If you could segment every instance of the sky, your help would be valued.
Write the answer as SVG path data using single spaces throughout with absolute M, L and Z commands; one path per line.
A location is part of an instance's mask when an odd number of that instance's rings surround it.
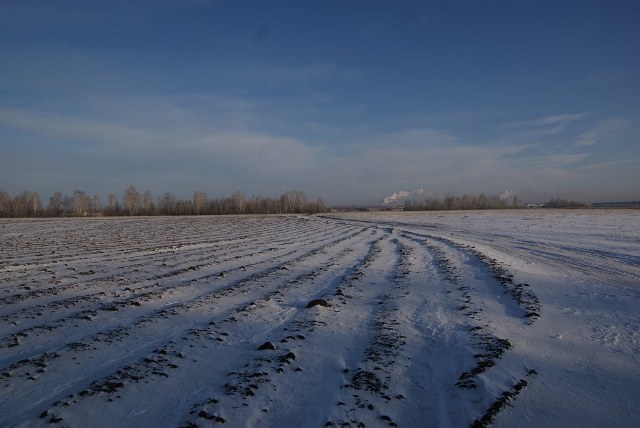
M 527 202 L 540 202 L 556 196 L 583 201 L 640 200 L 640 2 L 633 0 L 378 1 L 70 0 L 1 0 L 0 5 L 0 189 L 13 194 L 26 190 L 39 192 L 44 202 L 56 190 L 70 195 L 77 189 L 105 197 L 110 193 L 121 195 L 130 184 L 159 196 L 166 191 L 188 198 L 198 189 L 215 198 L 239 190 L 248 195 L 277 196 L 293 188 L 333 204 L 375 204 L 392 193 L 420 189 L 433 196 L 512 192 Z

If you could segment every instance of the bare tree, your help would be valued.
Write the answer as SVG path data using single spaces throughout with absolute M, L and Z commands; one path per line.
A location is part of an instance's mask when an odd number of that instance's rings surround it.
M 265 202 L 263 197 L 259 195 L 258 195 L 251 198 L 248 203 L 248 209 L 247 213 L 250 214 L 255 214 L 260 213 L 264 211 Z
M 11 210 L 11 217 L 22 217 L 26 216 L 28 203 L 22 194 L 13 197 L 12 201 Z
M 205 207 L 208 199 L 207 194 L 199 191 L 196 191 L 193 196 L 193 204 L 195 212 L 196 215 L 200 215 Z
M 287 191 L 285 194 L 281 195 L 280 200 L 282 213 L 293 213 L 295 206 L 296 197 L 295 192 L 291 191 Z
M 484 193 L 480 193 L 477 198 L 477 209 L 486 209 L 488 206 L 489 202 L 487 197 Z
M 27 192 L 28 204 L 28 216 L 40 216 L 42 209 L 42 205 L 40 197 L 38 192 Z
M 81 216 L 85 216 L 88 214 L 90 205 L 90 200 L 88 196 L 84 192 L 79 190 L 75 190 L 72 198 L 71 203 L 72 215 L 79 217 Z
M 155 214 L 155 205 L 152 193 L 148 190 L 146 190 L 143 195 L 143 199 L 142 203 L 143 207 L 143 211 L 145 215 L 151 215 Z
M 24 217 L 37 215 L 40 210 L 40 199 L 38 194 L 33 192 L 25 191 L 20 194 L 14 197 L 12 203 L 12 215 L 15 217 Z
M 99 196 L 95 195 L 91 198 L 90 203 L 90 210 L 89 210 L 92 215 L 97 215 L 102 213 L 103 209 L 101 200 Z
M 0 217 L 9 217 L 11 214 L 12 203 L 10 195 L 6 192 L 4 191 L 0 191 Z
M 244 213 L 246 201 L 245 197 L 243 193 L 239 191 L 237 191 L 232 194 L 231 198 L 232 206 L 232 212 L 235 214 L 239 214 Z
M 318 213 L 325 213 L 327 210 L 326 205 L 323 199 L 324 198 L 318 197 L 315 204 L 315 212 Z
M 435 198 L 427 198 L 425 201 L 425 209 L 428 210 L 441 210 L 444 208 L 442 203 L 439 199 Z
M 109 194 L 108 199 L 108 205 L 106 211 L 105 209 L 105 214 L 108 215 L 118 215 L 120 210 L 120 205 L 118 199 L 118 197 L 114 194 Z
M 163 215 L 177 215 L 177 204 L 176 197 L 172 193 L 166 192 L 160 201 L 160 210 Z
M 13 216 L 18 217 L 36 216 L 40 214 L 41 208 L 41 204 L 39 194 L 36 192 L 25 191 L 13 198 L 11 206 L 11 212 Z
M 189 199 L 185 200 L 179 200 L 177 203 L 176 207 L 177 211 L 177 215 L 181 216 L 188 215 L 193 215 L 194 211 L 193 205 L 193 201 Z
M 475 197 L 473 197 L 467 194 L 464 194 L 460 203 L 460 208 L 464 210 L 469 210 L 473 208 L 475 203 Z
M 140 212 L 142 200 L 140 193 L 136 190 L 135 186 L 131 185 L 125 191 L 123 197 L 125 209 L 130 217 L 137 214 Z
M 309 201 L 307 196 L 305 192 L 301 191 L 295 191 L 295 203 L 294 212 L 297 213 L 302 213 L 308 211 L 309 211 Z

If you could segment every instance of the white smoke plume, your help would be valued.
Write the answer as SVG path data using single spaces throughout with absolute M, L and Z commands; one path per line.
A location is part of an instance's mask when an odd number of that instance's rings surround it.
M 512 191 L 506 190 L 505 191 L 498 195 L 498 196 L 501 201 L 505 201 L 506 200 L 512 195 Z
M 410 192 L 408 191 L 399 191 L 392 194 L 388 196 L 383 199 L 383 203 L 386 205 L 403 203 L 404 201 L 412 199 L 421 200 L 428 196 L 432 196 L 432 192 L 429 192 L 424 189 L 417 189 Z

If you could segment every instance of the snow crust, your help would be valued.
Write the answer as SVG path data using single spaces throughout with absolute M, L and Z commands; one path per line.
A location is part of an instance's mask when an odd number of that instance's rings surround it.
M 640 426 L 640 321 L 637 308 L 640 301 L 640 212 L 619 210 L 585 211 L 516 210 L 512 211 L 434 213 L 362 213 L 312 217 L 294 216 L 0 220 L 0 426 L 369 426 L 608 426 Z M 306 306 L 314 299 L 323 299 L 328 305 Z

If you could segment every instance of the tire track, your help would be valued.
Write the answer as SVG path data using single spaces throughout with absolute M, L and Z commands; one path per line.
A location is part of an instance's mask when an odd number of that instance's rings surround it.
M 209 280 L 213 278 L 220 278 L 233 272 L 239 272 L 264 263 L 260 261 L 252 263 L 244 263 L 233 269 L 226 268 L 192 278 L 182 279 L 178 284 L 172 283 L 162 286 L 155 282 L 144 287 L 153 290 L 141 295 L 132 295 L 120 300 L 111 299 L 95 308 L 74 314 L 52 321 L 47 324 L 32 326 L 0 339 L 0 347 L 15 347 L 25 343 L 27 338 L 36 338 L 40 335 L 45 334 L 77 320 L 97 321 L 96 316 L 101 313 L 108 314 L 130 306 L 141 306 L 143 302 L 148 303 L 156 299 L 162 299 L 167 292 L 174 293 L 183 288 L 187 293 L 195 283 Z M 290 256 L 298 251 L 294 246 L 294 249 L 265 260 L 267 263 Z M 332 239 L 324 236 L 308 241 L 308 245 L 314 245 Z M 273 247 L 262 252 L 261 254 L 272 252 Z M 194 296 L 183 296 L 189 301 Z M 338 235 L 337 230 L 331 236 Z M 206 295 L 206 292 L 201 294 Z
M 277 264 L 271 267 L 240 278 L 222 289 L 190 302 L 182 302 L 176 305 L 169 310 L 165 309 L 157 312 L 151 316 L 144 317 L 133 325 L 106 333 L 98 333 L 92 339 L 69 343 L 58 351 L 45 353 L 38 357 L 24 360 L 9 368 L 10 379 L 23 378 L 30 374 L 29 368 L 42 363 L 47 370 L 53 369 L 52 365 L 63 359 L 67 360 L 57 365 L 64 366 L 71 359 L 81 357 L 78 363 L 87 362 L 100 353 L 100 348 L 108 347 L 109 352 L 114 352 L 113 347 L 130 335 L 136 337 L 144 336 L 140 328 L 153 331 L 158 329 L 158 322 L 166 324 L 178 317 L 182 320 L 196 309 L 200 307 L 199 313 L 207 313 L 203 306 L 211 307 L 221 299 L 227 301 L 234 296 L 241 298 L 234 303 L 237 307 L 246 306 L 248 301 L 256 296 L 242 294 L 242 290 L 258 287 L 267 287 L 256 283 L 261 281 L 277 284 L 277 278 L 294 274 L 293 268 L 305 260 L 315 256 L 325 249 L 339 244 L 344 245 L 364 232 L 360 229 L 354 233 L 338 238 L 316 247 L 292 259 Z M 120 387 L 108 382 L 97 388 L 103 392 L 105 388 L 115 390 Z M 309 272 L 295 276 L 295 283 L 299 283 Z M 149 343 L 145 348 L 153 347 L 166 340 L 161 338 L 160 342 Z M 211 322 L 211 318 L 202 317 L 197 323 Z M 152 361 L 162 361 L 162 359 L 147 357 L 149 361 L 142 361 L 148 364 Z M 129 374 L 130 370 L 125 367 L 122 371 Z M 136 332 L 131 329 L 135 327 L 139 327 Z M 90 395 L 85 391 L 81 396 Z M 181 337 L 174 333 L 171 337 Z M 87 367 L 90 373 L 93 368 Z M 122 349 L 127 347 L 121 344 Z M 267 291 L 267 296 L 271 291 Z
M 481 269 L 487 270 L 492 278 L 504 288 L 504 292 L 510 296 L 517 304 L 524 313 L 522 317 L 529 320 L 532 324 L 540 315 L 541 309 L 541 305 L 538 298 L 530 288 L 530 285 L 526 283 L 515 283 L 513 274 L 495 260 L 483 254 L 471 246 L 465 246 L 444 238 L 430 235 L 425 235 L 407 231 L 403 231 L 404 236 L 429 245 L 430 241 L 433 249 L 435 243 L 440 243 L 447 246 L 448 248 L 461 254 L 464 258 L 471 259 L 467 264 L 479 264 Z M 444 264 L 448 264 L 448 269 L 450 269 L 450 261 L 443 257 L 442 250 L 435 250 Z
M 172 277 L 195 272 L 205 267 L 210 268 L 231 262 L 236 263 L 248 257 L 258 257 L 270 253 L 281 244 L 278 240 L 260 249 L 241 249 L 237 251 L 218 251 L 201 259 L 209 262 L 202 264 L 183 264 L 183 268 L 161 273 L 155 276 L 130 279 L 123 284 L 117 283 L 122 287 L 111 292 L 113 299 L 121 298 L 121 294 L 127 295 L 129 299 L 148 300 L 154 295 L 160 294 L 164 291 L 173 287 L 172 283 L 162 286 L 157 281 L 168 280 Z M 24 324 L 20 322 L 26 318 L 34 319 L 44 314 L 43 308 L 48 308 L 47 314 L 51 315 L 58 309 L 67 309 L 80 303 L 98 302 L 104 300 L 108 295 L 102 287 L 101 290 L 94 293 L 75 293 L 74 297 L 63 300 L 50 301 L 45 304 L 37 305 L 7 314 L 0 319 L 6 321 L 10 321 L 15 324 Z M 81 318 L 93 316 L 92 311 L 88 310 L 77 316 Z M 86 289 L 89 283 L 75 284 L 75 288 L 82 287 Z M 106 277 L 111 280 L 114 276 L 121 277 L 122 273 Z M 302 235 L 302 239 L 312 238 L 309 234 Z M 220 252 L 224 252 L 227 257 L 219 257 Z M 190 284 L 181 279 L 182 286 Z M 51 294 L 57 294 L 55 290 L 51 290 Z M 153 290 L 144 294 L 144 290 Z M 224 273 L 221 269 L 217 274 Z M 66 315 L 72 317 L 72 312 Z M 210 258 L 217 258 L 211 262 Z M 203 279 L 204 277 L 194 279 L 194 280 Z
M 163 247 L 159 254 L 155 251 L 143 251 L 139 258 L 135 258 L 134 253 L 124 254 L 117 258 L 101 258 L 98 263 L 73 267 L 63 262 L 64 267 L 69 270 L 75 275 L 92 275 L 96 273 L 93 268 L 100 270 L 106 264 L 118 260 L 124 260 L 124 271 L 117 272 L 118 276 L 122 277 L 128 274 L 139 272 L 139 268 L 147 266 L 153 263 L 160 263 L 164 266 L 173 267 L 175 271 L 169 270 L 149 279 L 161 279 L 166 276 L 176 275 L 193 269 L 194 261 L 186 257 L 183 243 L 179 242 L 168 247 Z M 250 247 L 260 240 L 270 242 L 270 246 L 290 244 L 294 238 L 304 238 L 297 229 L 276 228 L 268 234 L 260 233 L 256 237 L 250 238 L 243 236 L 234 241 L 227 242 L 221 249 L 216 241 L 207 245 L 217 249 L 213 254 L 203 255 L 197 261 L 209 260 L 219 253 L 230 254 L 243 253 L 243 247 Z M 34 290 L 29 293 L 17 294 L 3 297 L 0 301 L 3 306 L 31 298 L 57 294 L 70 288 L 78 289 L 87 285 L 86 280 L 80 284 L 72 283 L 57 287 L 49 287 L 45 289 Z M 179 252 L 182 257 L 174 262 L 167 263 L 166 252 L 177 255 Z M 45 265 L 42 269 L 45 273 L 54 274 L 54 283 L 60 281 L 50 266 Z M 304 231 L 304 235 L 311 236 L 322 229 L 317 228 Z M 198 242 L 191 251 L 201 253 L 203 244 Z M 32 289 L 33 284 L 28 286 L 21 284 L 22 288 Z M 199 268 L 207 266 L 207 262 L 194 267 Z M 122 269 L 122 266 L 111 266 L 111 269 Z M 228 240 L 232 235 L 224 235 L 224 240 Z M 218 239 L 217 237 L 210 237 L 208 242 Z M 31 273 L 32 283 L 36 280 Z M 111 278 L 115 276 L 111 274 L 105 278 Z M 60 267 L 58 262 L 55 267 Z M 182 270 L 177 266 L 183 266 Z
M 480 305 L 478 301 L 483 294 L 475 295 L 480 287 L 486 287 L 487 275 L 457 273 L 461 266 L 473 269 L 477 266 L 489 274 L 488 281 L 493 281 L 506 288 L 505 293 L 510 295 L 524 313 L 523 317 L 529 325 L 537 318 L 537 312 L 534 316 L 529 312 L 533 306 L 539 311 L 537 297 L 532 294 L 524 297 L 522 293 L 514 293 L 512 275 L 494 260 L 487 257 L 475 249 L 458 245 L 447 239 L 403 231 L 403 235 L 417 244 L 423 245 L 426 250 L 432 252 L 435 266 L 440 270 L 444 279 L 456 287 L 457 300 L 461 305 L 457 308 L 467 319 L 460 324 L 468 331 L 470 342 L 475 348 L 473 355 L 473 365 L 461 372 L 455 383 L 456 387 L 462 390 L 474 390 L 479 388 L 479 379 L 498 375 L 495 370 L 501 370 L 500 363 L 503 355 L 513 347 L 509 339 L 499 337 L 493 332 L 491 326 L 495 322 L 490 318 L 496 315 L 485 305 L 488 300 L 484 299 Z M 486 401 L 489 393 L 483 390 L 469 396 L 461 395 L 464 400 L 476 401 Z M 451 262 L 451 253 L 459 252 L 462 262 Z M 502 408 L 496 405 L 490 407 L 491 419 Z M 506 389 L 503 394 L 510 401 L 517 395 Z M 471 349 L 467 345 L 459 351 L 468 353 Z M 536 370 L 529 369 L 523 376 L 528 376 Z M 477 421 L 487 421 L 488 416 L 482 416 Z M 526 381 L 520 384 L 519 390 L 527 385 Z M 469 255 L 475 258 L 467 262 Z
M 380 237 L 369 242 L 365 254 L 320 292 L 307 298 L 315 297 L 324 303 L 297 311 L 295 315 L 276 328 L 269 331 L 269 335 L 277 339 L 266 342 L 254 350 L 254 358 L 229 373 L 229 381 L 222 385 L 222 393 L 202 399 L 191 406 L 190 416 L 182 426 L 196 426 L 203 421 L 228 421 L 235 423 L 240 420 L 257 420 L 264 424 L 271 407 L 282 405 L 269 398 L 272 392 L 288 388 L 287 381 L 314 373 L 317 368 L 304 365 L 315 351 L 313 343 L 319 331 L 331 328 L 325 313 L 328 309 L 335 313 L 330 318 L 340 313 L 338 307 L 352 297 L 343 292 L 353 287 L 370 274 L 368 270 L 380 253 L 380 241 L 385 237 Z M 341 378 L 342 374 L 337 370 L 332 374 L 336 378 Z M 327 310 L 322 307 L 327 304 Z
M 59 239 L 21 226 L 0 244 L 19 251 L 0 263 L 2 321 L 15 320 L 17 325 L 3 327 L 0 339 L 0 386 L 6 399 L 0 405 L 0 425 L 80 425 L 89 414 L 101 422 L 153 425 L 196 426 L 223 423 L 231 424 L 376 426 L 465 425 L 485 426 L 533 380 L 537 371 L 518 362 L 511 349 L 517 345 L 516 329 L 494 329 L 509 322 L 527 328 L 541 313 L 539 302 L 527 284 L 518 284 L 506 267 L 476 249 L 443 237 L 410 229 L 317 218 L 279 217 L 246 217 L 221 220 L 198 219 L 193 224 L 172 219 L 63 223 L 57 232 L 71 234 Z M 87 231 L 72 231 L 73 224 L 89 224 Z M 47 249 L 54 243 L 66 246 L 52 254 Z M 30 250 L 17 248 L 31 240 L 37 243 Z M 98 230 L 106 235 L 81 243 Z
M 457 320 L 451 338 L 458 337 L 457 344 L 442 343 L 443 337 L 432 338 L 432 347 L 459 357 L 465 355 L 447 370 L 451 376 L 451 367 L 459 367 L 458 375 L 448 377 L 448 381 L 440 376 L 433 376 L 441 383 L 441 389 L 451 391 L 454 398 L 441 403 L 432 410 L 435 420 L 451 420 L 453 414 L 465 414 L 464 420 L 468 423 L 487 421 L 488 414 L 492 418 L 506 402 L 513 400 L 517 394 L 510 385 L 505 385 L 502 395 L 495 396 L 484 388 L 485 379 L 499 379 L 503 370 L 513 370 L 501 363 L 504 353 L 513 347 L 511 341 L 495 334 L 491 326 L 504 322 L 509 323 L 508 317 L 523 319 L 526 325 L 533 323 L 539 316 L 541 308 L 537 296 L 528 288 L 529 284 L 518 284 L 513 281 L 514 276 L 502 265 L 470 246 L 462 245 L 445 238 L 402 229 L 400 235 L 423 247 L 430 254 L 433 267 L 440 278 L 451 285 L 445 288 L 443 303 L 448 301 L 442 309 L 448 321 Z M 383 389 L 387 384 L 364 372 L 357 380 L 362 385 L 372 384 Z M 505 305 L 488 291 L 498 290 L 501 286 L 505 294 L 509 295 L 515 305 Z M 518 392 L 528 384 L 523 380 L 536 370 L 527 368 L 520 376 L 523 382 L 518 382 Z M 360 422 L 356 417 L 340 423 L 353 425 Z M 397 423 L 388 414 L 383 423 Z M 477 403 L 487 403 L 491 404 L 486 411 Z M 455 383 L 455 390 L 451 390 L 448 382 Z M 424 423 L 420 420 L 413 420 L 411 424 Z M 433 354 L 431 360 L 425 358 L 424 363 L 433 362 Z M 504 305 L 504 313 L 496 309 Z M 519 308 L 519 315 L 513 310 L 514 306 Z M 363 406 L 362 400 L 357 406 Z M 497 315 L 501 320 L 494 319 Z
M 398 426 L 388 411 L 396 407 L 396 401 L 406 398 L 399 390 L 402 379 L 401 373 L 408 362 L 403 352 L 408 339 L 404 332 L 403 324 L 406 320 L 398 314 L 403 299 L 409 292 L 409 285 L 406 281 L 410 274 L 410 257 L 414 251 L 411 247 L 394 238 L 390 241 L 394 246 L 394 265 L 389 275 L 388 286 L 384 288 L 379 296 L 374 312 L 371 340 L 365 348 L 363 358 L 356 368 L 346 371 L 350 378 L 342 387 L 343 391 L 331 418 L 325 425 L 353 426 L 361 426 L 384 423 L 390 426 Z

